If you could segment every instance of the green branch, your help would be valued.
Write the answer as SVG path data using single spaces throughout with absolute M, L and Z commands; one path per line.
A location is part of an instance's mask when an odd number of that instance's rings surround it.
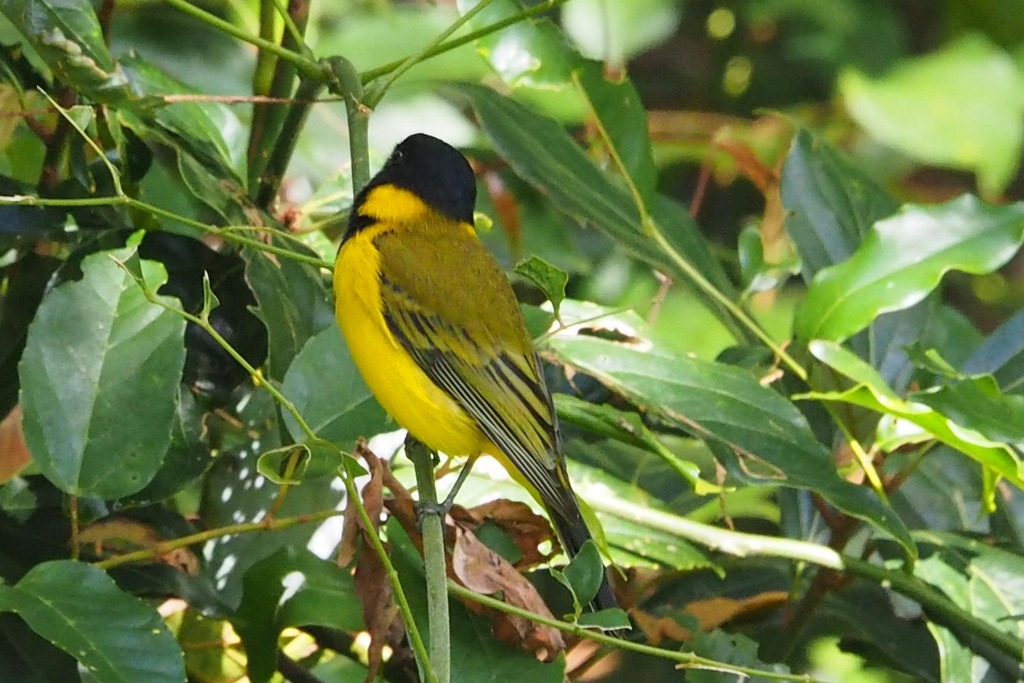
M 443 528 L 443 513 L 425 513 L 420 516 L 423 545 L 430 640 L 430 662 L 440 683 L 449 683 L 451 675 L 450 621 L 446 583 L 447 577 Z M 432 505 L 436 508 L 438 503 L 432 453 L 420 442 L 410 437 L 406 441 L 406 454 L 414 464 L 419 504 L 423 510 Z

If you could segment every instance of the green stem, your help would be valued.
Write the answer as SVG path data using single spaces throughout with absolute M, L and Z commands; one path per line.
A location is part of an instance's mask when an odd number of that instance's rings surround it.
M 368 121 L 369 111 L 360 101 L 363 94 L 362 84 L 353 65 L 344 57 L 336 56 L 325 60 L 329 76 L 327 83 L 329 90 L 344 97 L 348 118 L 352 168 L 353 192 L 358 192 L 369 180 L 368 145 Z M 431 658 L 413 619 L 411 608 L 402 589 L 397 572 L 376 534 L 367 534 L 375 550 L 384 563 L 403 617 L 415 655 L 421 664 L 423 675 L 429 683 L 438 683 L 438 678 L 434 671 Z M 358 511 L 366 529 L 374 528 L 364 506 L 360 503 Z M 352 477 L 346 477 L 345 482 L 350 497 L 358 497 Z
M 536 614 L 488 596 L 477 593 L 454 582 L 448 581 L 448 593 L 499 611 L 518 616 L 546 626 L 570 633 L 577 637 L 590 640 L 621 649 L 679 662 L 683 668 L 703 669 L 728 673 L 743 677 L 761 677 L 774 680 L 797 681 L 815 683 L 819 680 L 807 675 L 781 673 L 724 663 L 679 650 L 669 650 L 630 641 L 585 628 L 575 624 Z
M 282 144 L 290 145 L 285 162 L 290 158 L 299 131 L 313 100 L 319 92 L 319 88 L 303 92 L 302 84 L 310 81 L 304 77 L 296 95 L 296 101 L 287 106 L 280 104 L 254 104 L 254 114 L 248 150 L 250 196 L 256 198 L 266 191 L 263 184 L 269 165 L 274 162 L 275 154 Z M 312 59 L 312 54 L 303 37 L 309 17 L 309 0 L 291 0 L 287 8 L 283 8 L 277 0 L 268 0 L 272 10 L 276 7 L 283 17 L 285 24 L 285 31 L 281 41 L 281 46 Z M 296 71 L 291 63 L 278 59 L 274 67 L 271 83 L 265 94 L 273 98 L 286 99 L 292 96 Z M 305 108 L 296 119 L 288 117 L 296 108 Z M 284 168 L 271 170 L 271 174 L 284 172 Z M 263 208 L 269 203 L 256 201 Z M 276 194 L 276 185 L 270 198 Z M 298 124 L 299 128 L 288 128 Z
M 124 206 L 169 219 L 199 229 L 233 243 L 307 264 L 317 268 L 332 269 L 333 265 L 316 257 L 296 252 L 237 234 L 231 230 L 243 227 L 249 230 L 261 230 L 281 234 L 277 231 L 253 226 L 216 226 L 191 219 L 154 205 L 133 198 L 126 195 L 72 199 L 43 198 L 33 195 L 9 195 L 0 197 L 0 206 L 43 206 L 66 207 L 101 206 Z
M 282 47 L 270 40 L 252 35 L 228 22 L 183 0 L 166 0 L 169 5 L 202 21 L 207 24 L 243 41 L 253 45 L 293 64 L 301 75 L 314 78 L 318 76 L 322 78 L 324 73 L 322 65 L 315 60 Z
M 364 93 L 363 84 L 357 71 L 350 61 L 341 56 L 328 59 L 328 66 L 333 78 L 328 85 L 331 92 L 341 96 L 345 102 L 349 136 L 353 193 L 354 197 L 370 180 L 368 130 L 370 109 L 363 102 Z
M 446 584 L 446 568 L 442 513 L 425 513 L 420 516 L 425 567 L 430 641 L 430 662 L 440 683 L 450 683 L 450 622 Z M 406 454 L 414 465 L 419 502 L 423 511 L 432 505 L 436 508 L 438 501 L 433 464 L 433 454 L 420 442 L 410 437 L 406 441 Z
M 257 206 L 268 207 L 274 200 L 290 161 L 306 118 L 312 106 L 313 102 L 327 84 L 322 76 L 312 78 L 303 76 L 296 92 L 296 101 L 291 104 L 284 120 L 280 125 L 280 133 L 274 137 L 270 154 L 263 171 L 259 175 L 259 181 L 252 195 Z M 277 125 L 273 117 L 268 117 L 266 133 L 272 135 L 277 132 L 271 129 Z
M 830 548 L 798 540 L 773 538 L 731 531 L 699 523 L 674 515 L 608 497 L 589 501 L 594 509 L 690 540 L 715 550 L 739 557 L 754 556 L 771 556 L 806 562 L 870 580 L 889 588 L 917 602 L 935 617 L 935 621 L 959 633 L 976 637 L 1019 661 L 1024 661 L 1024 641 L 997 629 L 986 621 L 966 612 L 934 588 L 902 571 L 880 567 L 847 555 L 841 554 Z

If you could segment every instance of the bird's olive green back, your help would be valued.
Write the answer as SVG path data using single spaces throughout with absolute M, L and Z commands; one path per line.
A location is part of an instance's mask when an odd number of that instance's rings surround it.
M 467 226 L 433 216 L 428 221 L 406 224 L 376 236 L 374 242 L 380 252 L 382 310 L 392 333 L 430 378 L 453 397 L 539 492 L 543 501 L 570 519 L 579 515 L 565 472 L 557 426 L 541 369 L 512 290 L 502 270 Z

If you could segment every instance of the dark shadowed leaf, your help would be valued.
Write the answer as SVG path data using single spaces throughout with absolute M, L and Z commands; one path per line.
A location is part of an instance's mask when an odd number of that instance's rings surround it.
M 22 620 L 13 614 L 0 614 L 0 680 L 30 683 L 64 683 L 75 679 L 77 675 L 77 665 L 73 658 L 37 634 Z
M 890 194 L 876 184 L 833 147 L 804 128 L 800 128 L 795 135 L 784 165 L 780 186 L 783 205 L 787 213 L 785 226 L 800 256 L 805 280 L 809 282 L 819 270 L 846 260 L 854 253 L 875 222 L 896 212 L 900 204 Z
M 1024 391 L 1024 309 L 1008 320 L 994 332 L 970 355 L 964 366 L 964 371 L 971 374 L 980 373 L 989 373 L 994 375 L 1003 391 L 1010 393 L 1019 393 Z
M 267 375 L 278 380 L 283 378 L 294 358 L 312 336 L 333 323 L 334 314 L 324 282 L 319 273 L 310 266 L 290 259 L 273 256 L 263 252 L 247 249 L 241 252 L 246 263 L 246 280 L 258 303 L 257 315 L 266 326 L 269 338 L 269 352 L 267 364 Z
M 199 512 L 201 518 L 212 527 L 263 520 L 281 489 L 258 472 L 257 463 L 260 454 L 280 446 L 282 429 L 278 421 L 276 405 L 266 391 L 256 390 L 248 397 L 238 416 L 239 424 L 226 426 L 233 429 L 213 466 L 205 476 L 203 494 Z M 323 558 L 335 551 L 341 530 L 341 518 L 330 518 L 323 521 L 298 525 L 272 533 L 253 533 L 233 535 L 211 540 L 204 549 L 206 561 L 202 567 L 224 602 L 233 608 L 241 602 L 245 571 L 284 546 L 306 547 Z M 284 503 L 276 513 L 278 517 L 307 514 L 312 511 L 333 509 L 341 505 L 345 498 L 344 487 L 334 475 L 305 478 L 301 484 L 290 489 Z

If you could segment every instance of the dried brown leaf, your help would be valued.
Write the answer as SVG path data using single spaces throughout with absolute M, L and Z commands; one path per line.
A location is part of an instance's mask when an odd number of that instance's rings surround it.
M 560 552 L 559 543 L 547 519 L 537 514 L 525 503 L 503 499 L 498 499 L 464 511 L 474 523 L 475 528 L 489 521 L 505 531 L 515 542 L 523 557 L 514 565 L 519 569 L 529 568 L 545 563 L 551 555 Z M 551 553 L 546 554 L 540 551 L 539 547 L 549 540 L 552 545 Z M 458 517 L 453 509 L 453 516 Z
M 456 539 L 452 554 L 452 569 L 457 579 L 471 590 L 486 595 L 500 594 L 506 603 L 549 618 L 553 616 L 534 586 L 508 562 L 477 539 L 471 530 L 456 525 Z M 494 617 L 494 632 L 499 638 L 516 646 L 534 653 L 540 659 L 548 661 L 565 649 L 565 643 L 559 631 L 516 615 L 497 613 Z
M 0 423 L 0 484 L 5 483 L 16 476 L 30 464 L 32 460 L 31 455 L 25 442 L 22 427 L 22 410 L 20 404 L 15 406 Z
M 719 596 L 692 602 L 682 611 L 696 619 L 702 631 L 710 631 L 723 625 L 732 620 L 750 613 L 777 607 L 788 600 L 789 594 L 783 591 L 769 591 L 744 598 L 732 598 Z M 681 624 L 671 616 L 657 616 L 635 608 L 630 614 L 638 627 L 642 630 L 650 644 L 656 646 L 664 640 L 684 642 L 693 637 L 692 631 Z

